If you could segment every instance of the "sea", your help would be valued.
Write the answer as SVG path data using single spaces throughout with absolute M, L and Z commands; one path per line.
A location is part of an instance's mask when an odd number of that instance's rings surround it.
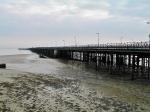
M 20 50 L 17 48 L 0 48 L 0 56 L 8 55 L 12 55 L 23 54 L 31 54 L 31 52 L 27 50 Z

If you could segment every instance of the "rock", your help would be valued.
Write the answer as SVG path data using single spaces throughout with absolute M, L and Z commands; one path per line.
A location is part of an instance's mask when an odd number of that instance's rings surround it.
M 47 57 L 43 55 L 39 55 L 39 58 L 45 58 Z
M 0 68 L 6 68 L 6 64 L 0 64 Z

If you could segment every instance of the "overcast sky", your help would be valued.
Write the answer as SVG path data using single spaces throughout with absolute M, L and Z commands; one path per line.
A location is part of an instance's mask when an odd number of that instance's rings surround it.
M 78 44 L 92 44 L 97 43 L 97 37 L 96 33 L 100 31 L 100 43 L 104 43 L 126 41 L 148 41 L 148 35 L 150 31 L 150 25 L 146 24 L 146 21 L 150 21 L 150 0 L 0 0 L 0 47 L 21 47 L 42 46 L 46 46 L 63 45 L 65 40 L 65 45 L 75 44 L 75 36 Z

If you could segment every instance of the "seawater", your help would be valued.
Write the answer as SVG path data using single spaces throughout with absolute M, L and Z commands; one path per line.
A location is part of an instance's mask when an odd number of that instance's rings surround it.
M 16 48 L 0 48 L 0 56 L 8 55 L 12 55 L 25 54 L 31 54 L 31 52 L 26 50 L 19 50 Z

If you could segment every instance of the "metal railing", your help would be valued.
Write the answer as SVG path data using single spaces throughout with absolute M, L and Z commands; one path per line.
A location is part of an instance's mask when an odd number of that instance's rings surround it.
M 67 46 L 53 47 L 38 47 L 36 48 L 40 48 L 44 49 L 43 48 L 47 49 L 51 48 L 49 49 L 65 49 L 63 50 L 68 49 L 66 50 L 71 49 L 69 50 L 75 49 L 73 50 L 78 49 L 96 49 L 94 50 L 103 49 L 113 49 L 111 50 L 116 49 L 116 50 L 119 49 L 127 49 L 125 50 L 130 49 L 136 50 L 140 49 L 138 50 L 144 50 L 142 49 L 146 50 L 150 50 L 150 43 L 147 41 L 143 42 L 133 42 L 119 43 L 114 43 L 100 44 L 99 45 L 97 44 L 80 45 L 78 46 Z

